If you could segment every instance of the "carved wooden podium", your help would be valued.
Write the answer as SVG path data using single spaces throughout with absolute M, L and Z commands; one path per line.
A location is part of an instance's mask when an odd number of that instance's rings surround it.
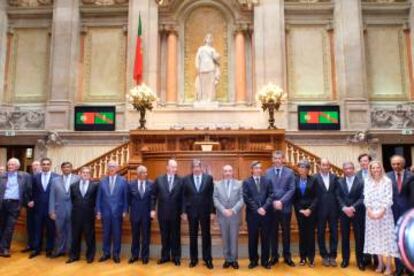
M 215 181 L 222 179 L 222 169 L 224 165 L 229 164 L 233 166 L 236 179 L 242 180 L 250 176 L 250 163 L 255 160 L 262 160 L 264 169 L 271 166 L 271 153 L 275 150 L 286 150 L 285 130 L 275 130 L 158 130 L 134 130 L 130 132 L 128 175 L 129 180 L 135 178 L 137 165 L 143 164 L 148 168 L 149 178 L 154 179 L 158 176 L 165 173 L 168 159 L 173 158 L 178 161 L 178 174 L 182 176 L 191 173 L 191 160 L 196 158 L 201 160 L 205 171 L 211 174 Z M 219 230 L 217 222 L 213 222 L 212 228 L 213 243 L 220 243 Z M 158 222 L 153 222 L 152 229 L 152 241 L 160 242 Z M 245 242 L 247 238 L 247 229 L 243 214 L 243 223 L 241 228 L 240 237 L 241 242 Z M 183 243 L 188 243 L 188 226 L 183 221 L 182 228 Z M 292 223 L 292 228 L 296 228 L 296 223 Z

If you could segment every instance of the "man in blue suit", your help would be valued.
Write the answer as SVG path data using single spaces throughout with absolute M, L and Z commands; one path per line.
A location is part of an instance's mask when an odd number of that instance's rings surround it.
M 393 155 L 390 160 L 392 171 L 388 172 L 387 176 L 391 179 L 393 187 L 393 201 L 392 210 L 394 218 L 394 222 L 397 223 L 399 218 L 409 209 L 408 197 L 406 193 L 406 188 L 409 183 L 409 178 L 412 174 L 407 170 L 405 168 L 405 160 L 403 156 L 397 155 Z M 403 275 L 404 271 L 406 270 L 400 260 L 397 258 L 395 259 L 396 271 L 396 275 Z
M 52 180 L 59 175 L 51 171 L 52 160 L 46 157 L 40 160 L 42 172 L 38 174 L 34 175 L 32 183 L 32 195 L 34 203 L 34 226 L 35 224 L 34 234 L 33 249 L 29 257 L 29 258 L 33 258 L 39 255 L 42 248 L 43 232 L 46 231 L 46 256 L 51 258 L 54 247 L 55 231 L 55 225 L 53 220 L 49 216 L 49 200 Z
M 137 167 L 137 179 L 131 181 L 128 185 L 128 199 L 130 218 L 132 233 L 131 256 L 128 262 L 133 263 L 141 257 L 142 263 L 147 264 L 149 260 L 149 252 L 151 228 L 151 218 L 156 216 L 154 212 L 151 217 L 152 191 L 153 182 L 148 180 L 147 179 L 148 172 L 145 166 L 141 165 Z
M 272 199 L 272 186 L 270 180 L 262 175 L 262 164 L 258 161 L 252 161 L 251 168 L 252 176 L 243 181 L 243 196 L 246 206 L 246 217 L 248 233 L 248 247 L 250 263 L 248 267 L 252 269 L 258 266 L 258 261 L 259 257 L 258 252 L 258 246 L 259 238 L 260 236 L 261 250 L 261 265 L 267 269 L 271 269 L 271 266 L 269 262 L 269 241 L 270 221 L 271 217 L 268 212 L 271 211 Z
M 284 262 L 288 265 L 293 267 L 295 265 L 291 258 L 290 245 L 290 229 L 292 209 L 292 198 L 295 192 L 295 177 L 293 171 L 284 165 L 284 153 L 278 150 L 274 152 L 272 156 L 273 166 L 266 171 L 266 177 L 271 180 L 273 193 L 273 210 L 271 210 L 269 215 L 272 217 L 271 222 L 270 242 L 271 244 L 271 256 L 270 264 L 274 265 L 278 262 L 279 254 L 278 255 L 279 225 L 280 225 L 282 229 L 283 252 Z
M 103 254 L 99 260 L 99 262 L 103 262 L 111 258 L 111 244 L 112 246 L 112 257 L 115 263 L 120 263 L 120 257 L 121 245 L 122 225 L 123 217 L 126 216 L 128 207 L 127 190 L 128 189 L 126 180 L 121 176 L 117 174 L 118 164 L 114 161 L 109 161 L 107 165 L 108 176 L 101 179 L 98 191 L 97 200 L 97 218 L 98 220 L 102 219 L 103 231 Z

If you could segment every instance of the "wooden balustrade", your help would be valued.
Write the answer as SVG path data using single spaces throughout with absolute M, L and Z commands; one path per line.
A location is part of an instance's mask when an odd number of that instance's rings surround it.
M 286 157 L 287 161 L 292 168 L 296 168 L 296 164 L 301 160 L 308 160 L 310 164 L 311 168 L 310 169 L 310 173 L 313 174 L 319 171 L 318 165 L 320 162 L 321 158 L 313 154 L 299 146 L 287 140 L 285 140 L 286 148 Z M 339 176 L 343 176 L 343 170 L 335 165 L 331 164 L 331 171 L 337 175 Z
M 81 166 L 74 171 L 79 173 L 80 168 L 86 166 L 90 167 L 93 180 L 94 179 L 98 179 L 102 177 L 106 172 L 106 166 L 109 161 L 116 161 L 119 166 L 119 171 L 124 171 L 128 167 L 129 155 L 129 142 L 125 142 L 127 143 L 122 144 L 107 152 L 95 159 Z

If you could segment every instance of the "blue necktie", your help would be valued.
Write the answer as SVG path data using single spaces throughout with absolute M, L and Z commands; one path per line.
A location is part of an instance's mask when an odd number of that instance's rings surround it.
M 305 180 L 300 180 L 300 190 L 302 195 L 304 195 L 306 187 L 307 181 Z

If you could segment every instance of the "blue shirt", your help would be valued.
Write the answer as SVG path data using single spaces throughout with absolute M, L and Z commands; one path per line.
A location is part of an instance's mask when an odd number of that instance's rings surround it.
M 304 195 L 306 189 L 307 179 L 300 179 L 300 182 L 299 187 L 302 195 Z
M 12 173 L 6 173 L 8 174 L 8 178 L 6 186 L 6 190 L 5 192 L 4 199 L 20 200 L 19 191 L 19 186 L 18 182 L 17 173 L 15 172 Z

